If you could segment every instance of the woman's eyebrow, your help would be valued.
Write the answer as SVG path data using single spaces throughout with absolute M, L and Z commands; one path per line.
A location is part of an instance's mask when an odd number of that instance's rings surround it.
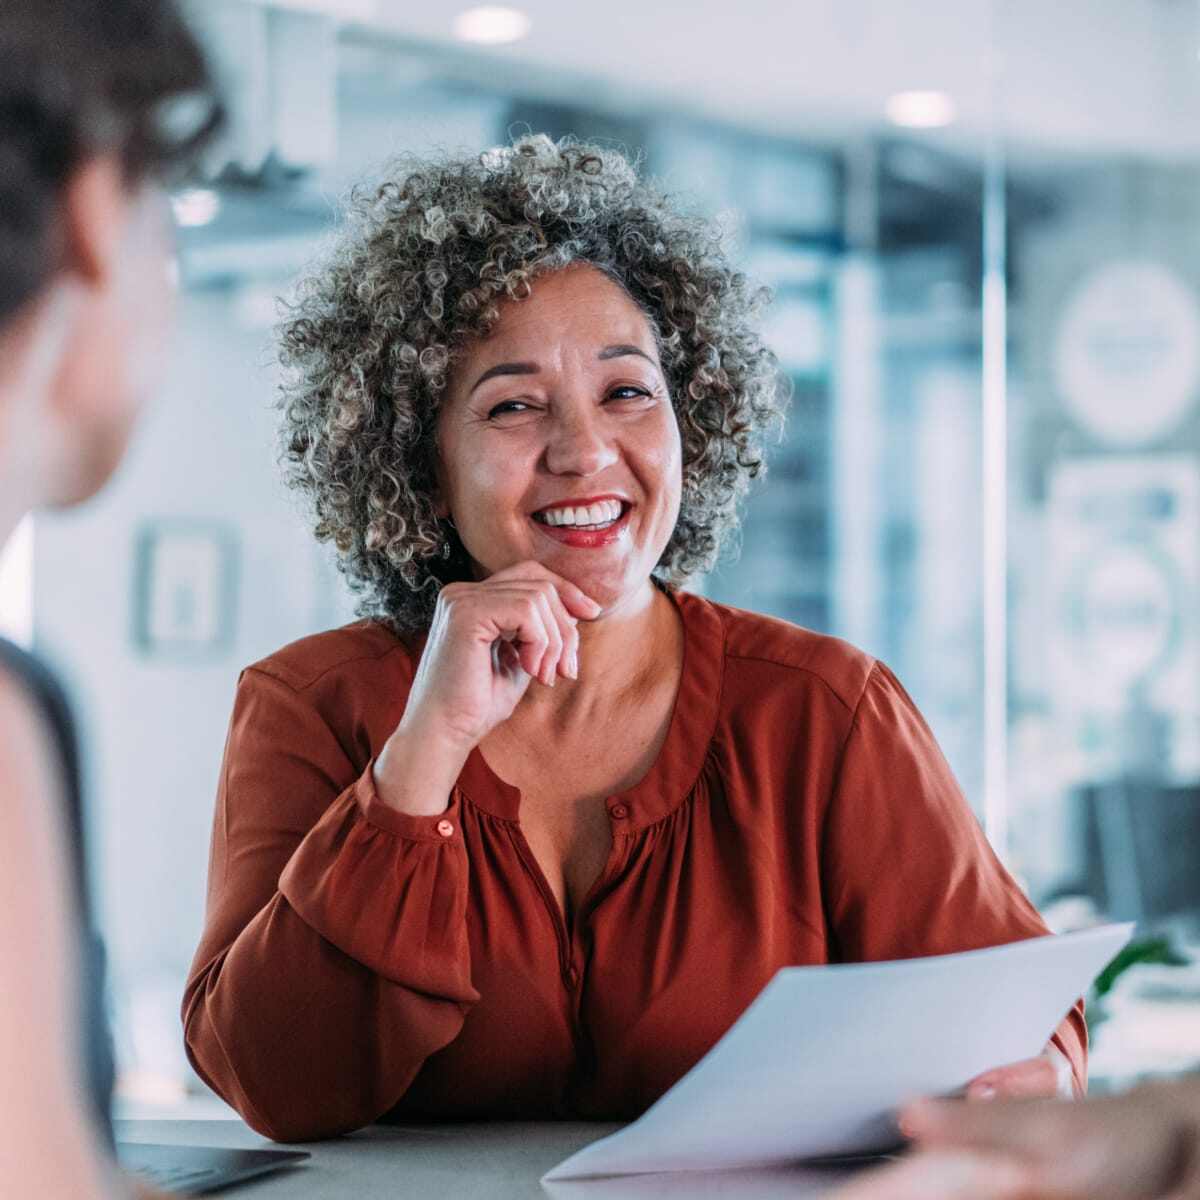
M 658 364 L 645 351 L 633 344 L 614 344 L 606 347 L 600 351 L 597 357 L 601 361 L 623 356 L 632 355 L 640 356 L 657 368 Z
M 494 377 L 536 374 L 540 368 L 535 362 L 511 362 L 494 365 L 482 373 L 468 391 L 468 395 L 474 392 L 481 384 Z M 636 345 L 630 344 L 615 344 L 604 347 L 596 356 L 599 361 L 630 355 L 640 356 L 658 369 L 658 365 L 650 355 Z
M 513 362 L 498 364 L 489 368 L 482 373 L 469 390 L 468 394 L 472 393 L 484 382 L 494 377 L 501 376 L 534 374 L 538 372 L 539 368 L 537 364 L 529 362 Z

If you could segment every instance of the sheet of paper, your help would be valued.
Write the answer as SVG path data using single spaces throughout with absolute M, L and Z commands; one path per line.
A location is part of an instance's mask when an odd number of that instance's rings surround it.
M 911 1096 L 953 1093 L 984 1070 L 1039 1055 L 1055 1027 L 1132 934 L 1133 925 L 1122 924 L 953 955 L 885 963 L 781 969 L 718 1044 L 634 1123 L 576 1152 L 545 1175 L 546 1181 L 604 1175 L 745 1167 L 882 1150 L 896 1144 L 893 1110 Z

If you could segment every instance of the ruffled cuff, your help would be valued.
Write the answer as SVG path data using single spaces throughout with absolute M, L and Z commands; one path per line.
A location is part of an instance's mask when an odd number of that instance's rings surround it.
M 340 795 L 298 846 L 281 875 L 278 888 L 294 911 L 326 940 L 385 979 L 409 989 L 459 1003 L 472 1004 L 480 997 L 470 983 L 470 959 L 466 925 L 468 864 L 459 821 L 459 800 L 456 792 L 447 811 L 431 818 L 401 813 L 383 803 L 374 786 L 372 762 L 353 785 Z
M 1087 1094 L 1088 1081 L 1087 1074 L 1087 1036 L 1081 1002 L 1058 1027 L 1050 1039 L 1071 1063 L 1073 1089 L 1076 1098 L 1084 1098 Z

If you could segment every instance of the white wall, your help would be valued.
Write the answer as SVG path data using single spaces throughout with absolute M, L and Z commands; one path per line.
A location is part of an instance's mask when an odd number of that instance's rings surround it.
M 118 477 L 100 497 L 75 514 L 38 519 L 35 541 L 35 643 L 60 664 L 76 697 L 87 753 L 92 853 L 100 917 L 110 946 L 122 1061 L 161 1073 L 182 1062 L 176 1010 L 186 969 L 200 930 L 214 789 L 237 674 L 241 667 L 295 638 L 350 617 L 349 606 L 296 508 L 278 481 L 274 444 L 276 372 L 270 364 L 269 329 L 240 325 L 229 293 L 210 290 L 184 296 L 170 381 L 150 412 Z M 234 634 L 230 647 L 199 663 L 146 655 L 132 641 L 136 538 L 145 523 L 175 518 L 223 521 L 237 534 L 240 561 Z

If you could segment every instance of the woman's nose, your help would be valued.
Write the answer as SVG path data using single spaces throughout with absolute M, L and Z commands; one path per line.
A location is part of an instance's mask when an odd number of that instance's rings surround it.
M 596 474 L 616 461 L 618 452 L 614 441 L 604 428 L 602 414 L 588 412 L 565 415 L 555 422 L 545 453 L 546 468 L 553 474 L 573 474 L 587 476 Z

